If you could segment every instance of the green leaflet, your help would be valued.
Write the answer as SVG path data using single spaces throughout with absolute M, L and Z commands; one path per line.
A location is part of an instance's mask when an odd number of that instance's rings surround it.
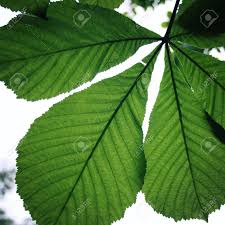
M 224 193 L 225 189 L 225 145 L 214 135 L 208 122 L 204 111 L 199 103 L 195 98 L 192 91 L 186 82 L 183 76 L 175 66 L 175 61 L 166 57 L 166 66 L 158 97 L 155 106 L 151 115 L 149 131 L 144 146 L 144 150 L 147 163 L 147 167 L 143 189 L 147 200 L 157 212 L 159 212 L 166 216 L 174 218 L 176 220 L 195 218 L 201 218 L 207 220 L 208 214 L 219 208 L 225 201 Z
M 9 8 L 14 11 L 22 11 L 28 13 L 34 14 L 43 17 L 45 17 L 47 6 L 48 8 L 49 0 L 12 0 L 0 0 L 0 5 L 4 7 Z
M 224 7 L 225 7 L 224 1 L 218 0 L 184 0 L 180 7 L 175 24 L 174 23 L 173 29 L 171 35 L 172 39 L 177 40 L 196 46 L 200 48 L 209 48 L 225 46 L 225 25 L 224 27 L 225 19 Z
M 81 3 L 93 5 L 97 5 L 98 6 L 112 9 L 117 8 L 122 4 L 123 0 L 80 0 L 79 2 Z
M 93 79 L 96 74 L 124 61 L 130 56 L 135 53 L 138 48 L 143 45 L 154 41 L 160 37 L 152 32 L 137 26 L 134 22 L 114 11 L 92 6 L 78 4 L 71 2 L 58 2 L 50 4 L 47 14 L 48 19 L 46 20 L 29 16 L 24 16 L 16 22 L 13 19 L 10 24 L 0 29 L 0 34 L 1 38 L 0 43 L 1 52 L 0 59 L 0 80 L 4 81 L 8 87 L 14 91 L 19 98 L 24 98 L 30 100 L 35 100 L 52 97 L 62 93 L 67 92 L 80 85 Z
M 180 72 L 185 78 L 187 82 L 192 88 L 195 96 L 202 106 L 209 114 L 218 123 L 225 128 L 225 66 L 225 62 L 216 59 L 211 56 L 180 47 L 179 45 L 174 45 L 174 49 L 181 65 L 180 66 Z
M 135 202 L 137 192 L 141 189 L 145 170 L 145 162 L 142 147 L 142 125 L 147 97 L 147 87 L 149 82 L 158 48 L 150 57 L 149 63 L 145 66 L 138 64 L 118 76 L 102 81 L 79 93 L 72 95 L 54 106 L 40 118 L 36 120 L 27 134 L 18 147 L 18 157 L 17 161 L 18 171 L 16 180 L 18 185 L 18 190 L 24 201 L 25 205 L 39 225 L 65 225 L 78 224 L 107 225 L 122 217 L 126 208 Z

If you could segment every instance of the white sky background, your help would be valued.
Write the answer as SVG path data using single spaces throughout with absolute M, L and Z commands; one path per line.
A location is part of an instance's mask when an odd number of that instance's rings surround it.
M 0 84 L 0 105 L 1 109 L 0 124 L 0 135 L 1 139 L 0 144 L 0 169 L 7 168 L 14 168 L 15 164 L 16 154 L 15 149 L 19 141 L 26 133 L 33 121 L 47 111 L 50 106 L 74 92 L 75 91 L 47 100 L 43 100 L 36 102 L 28 102 L 24 100 L 18 100 L 11 90 L 7 89 L 1 81 Z M 145 202 L 143 194 L 139 193 L 136 204 L 126 210 L 125 217 L 119 221 L 115 222 L 114 225 L 135 225 L 139 224 L 144 225 L 158 224 L 163 225 L 189 225 L 193 224 L 198 225 L 202 225 L 207 224 L 203 221 L 196 220 L 182 221 L 177 223 L 157 213 Z M 146 12 L 141 6 L 136 9 L 137 15 L 132 18 L 141 25 L 163 36 L 165 32 L 165 29 L 161 27 L 161 23 L 167 21 L 167 11 L 172 11 L 175 1 L 170 1 L 163 5 L 158 6 L 155 10 L 149 8 Z M 14 219 L 20 224 L 25 218 L 29 217 L 29 213 L 23 209 L 23 204 L 20 198 L 16 193 L 16 187 L 0 202 L 0 207 L 4 208 L 9 216 Z M 138 62 L 152 50 L 157 45 L 153 44 L 153 45 L 143 47 L 132 57 L 122 64 L 108 71 L 97 76 L 94 81 L 86 85 L 82 85 L 79 89 L 74 91 L 81 90 L 100 80 L 99 77 L 104 78 L 116 75 Z M 148 121 L 149 114 L 154 104 L 158 92 L 158 88 L 164 67 L 163 58 L 163 51 L 161 53 L 152 76 L 152 82 L 149 88 L 149 93 L 151 93 L 151 98 L 147 106 L 148 110 L 146 116 L 145 121 Z M 209 220 L 209 225 L 214 225 L 221 224 L 221 221 L 225 220 L 225 209 L 224 205 L 221 209 L 210 215 Z M 0 7 L 0 26 L 7 24 L 10 19 L 16 15 L 9 10 Z M 124 3 L 118 11 L 123 12 L 129 10 L 128 3 Z M 217 54 L 214 50 L 214 55 L 218 56 L 222 59 L 225 60 L 225 54 Z M 142 127 L 146 134 L 147 128 L 147 124 Z

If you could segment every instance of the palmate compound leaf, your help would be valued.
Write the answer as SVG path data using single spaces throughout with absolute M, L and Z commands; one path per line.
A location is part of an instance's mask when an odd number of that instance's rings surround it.
M 45 17 L 46 11 L 50 0 L 0 0 L 0 6 L 2 6 L 10 9 L 14 11 L 22 11 L 28 13 L 34 14 L 43 17 Z
M 145 168 L 145 161 L 142 152 L 142 137 L 141 124 L 143 119 L 147 92 L 143 88 L 143 79 L 151 73 L 152 67 L 144 72 L 141 65 L 137 65 L 119 76 L 99 83 L 85 91 L 70 97 L 55 106 L 48 112 L 36 121 L 26 136 L 19 145 L 19 156 L 17 164 L 19 169 L 17 176 L 19 191 L 33 217 L 41 225 L 74 224 L 109 224 L 123 215 L 125 209 L 134 202 L 136 193 L 141 189 Z M 178 57 L 178 67 L 176 67 L 172 56 L 166 58 L 166 68 L 158 99 L 152 114 L 150 128 L 145 144 L 145 153 L 147 161 L 147 173 L 145 177 L 144 191 L 147 199 L 157 211 L 176 220 L 194 218 L 202 218 L 207 219 L 209 213 L 220 207 L 224 203 L 225 175 L 224 146 L 213 132 L 206 111 L 218 123 L 225 125 L 222 116 L 225 112 L 219 108 L 220 102 L 224 100 L 224 93 L 216 86 L 211 90 L 201 95 L 201 99 L 196 98 L 196 89 L 203 83 L 194 78 L 192 84 L 187 76 L 191 69 L 199 76 L 203 72 L 209 74 L 208 70 L 202 69 L 181 47 L 182 56 Z M 136 33 L 135 42 L 139 40 L 142 44 L 150 42 L 160 37 L 143 29 L 137 31 L 133 28 L 135 24 L 121 16 L 121 21 L 127 21 L 122 28 L 109 26 L 103 21 L 113 12 L 93 6 L 89 9 L 96 12 L 96 17 L 100 16 L 91 26 L 86 34 L 77 29 L 75 35 L 82 33 L 75 41 L 82 40 L 82 45 L 86 41 L 95 40 L 95 36 L 90 39 L 89 30 L 93 31 L 97 38 L 118 35 L 124 37 L 130 37 L 123 42 L 133 39 L 134 29 Z M 51 7 L 50 19 L 56 19 L 66 27 L 68 22 L 64 15 L 59 18 Z M 180 66 L 184 61 L 183 56 L 195 64 L 196 68 L 181 70 Z M 191 39 L 190 44 L 196 41 L 196 47 L 205 47 L 206 42 L 194 35 L 195 41 Z M 107 55 L 101 54 L 102 58 L 93 64 L 97 73 Z M 84 63 L 84 68 L 100 54 L 99 49 L 93 53 L 94 57 Z M 219 67 L 216 71 L 223 71 L 223 64 L 213 60 L 214 67 Z M 163 41 L 168 42 L 172 23 L 170 23 L 168 31 Z M 116 61 L 116 57 L 110 56 L 110 67 Z M 124 52 L 117 46 L 121 53 L 117 63 L 122 61 L 121 56 Z M 33 21 L 40 25 L 36 19 L 28 18 L 29 24 Z M 184 39 L 178 35 L 175 39 L 184 43 Z M 123 29 L 130 23 L 130 36 L 128 31 Z M 79 18 L 90 18 L 84 12 Z M 98 24 L 105 28 L 96 32 Z M 68 10 L 68 0 L 66 7 L 61 4 L 63 10 Z M 214 46 L 212 38 L 207 47 Z M 55 96 L 62 90 L 55 91 Z M 83 5 L 72 5 L 76 8 Z M 99 66 L 97 70 L 95 66 L 97 62 Z M 131 53 L 124 55 L 124 59 Z M 196 54 L 191 51 L 191 56 Z M 108 45 L 104 50 L 108 51 Z M 63 11 L 59 10 L 57 15 Z M 61 31 L 56 34 L 60 36 Z M 78 75 L 83 74 L 78 71 Z M 175 18 L 173 13 L 172 20 Z
M 225 129 L 225 62 L 212 57 L 212 56 L 207 55 L 184 48 L 177 43 L 173 44 L 173 48 L 179 60 L 180 65 L 179 69 L 182 74 L 185 78 L 190 87 L 192 87 L 193 93 L 202 106 L 203 109 L 219 124 Z
M 151 115 L 149 130 L 144 146 L 144 150 L 147 163 L 147 167 L 143 189 L 147 200 L 157 212 L 159 212 L 168 217 L 172 217 L 176 220 L 195 218 L 201 218 L 207 220 L 208 214 L 219 208 L 225 201 L 225 146 L 215 135 L 212 131 L 207 119 L 205 111 L 195 96 L 185 79 L 186 78 L 175 65 L 173 56 L 169 55 L 167 47 L 166 66 L 159 93 L 155 106 Z
M 17 161 L 18 171 L 16 180 L 18 185 L 18 190 L 31 214 L 39 225 L 91 225 L 107 225 L 122 217 L 126 208 L 135 202 L 136 195 L 143 185 L 143 178 L 145 171 L 145 162 L 142 147 L 143 138 L 141 129 L 147 98 L 147 88 L 151 75 L 156 56 L 161 47 L 152 53 L 146 66 L 139 64 L 117 76 L 100 82 L 81 92 L 73 95 L 52 107 L 48 112 L 34 122 L 30 130 L 18 147 L 18 157 Z
M 0 57 L 0 80 L 4 81 L 8 87 L 16 93 L 19 98 L 24 98 L 30 100 L 35 100 L 52 97 L 71 90 L 76 87 L 94 78 L 97 73 L 110 68 L 124 61 L 130 56 L 136 52 L 139 47 L 145 44 L 151 43 L 160 37 L 158 35 L 141 27 L 136 25 L 133 21 L 114 11 L 107 9 L 85 5 L 78 4 L 72 1 L 51 3 L 47 12 L 47 20 L 31 16 L 24 16 L 18 20 L 12 20 L 10 24 L 0 29 L 0 46 L 1 50 Z
M 180 6 L 172 31 L 171 35 L 171 39 L 181 41 L 200 48 L 204 48 L 225 47 L 225 12 L 224 10 L 225 6 L 225 2 L 220 0 L 184 0 Z
M 122 4 L 123 0 L 81 0 L 78 2 L 85 4 L 97 5 L 98 6 L 112 9 L 117 8 Z

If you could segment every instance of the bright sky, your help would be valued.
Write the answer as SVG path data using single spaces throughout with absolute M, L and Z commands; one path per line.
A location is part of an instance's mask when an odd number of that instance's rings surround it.
M 14 168 L 15 164 L 16 154 L 15 149 L 19 141 L 26 133 L 31 123 L 38 117 L 48 110 L 50 106 L 74 92 L 74 91 L 49 100 L 44 100 L 36 102 L 28 102 L 24 100 L 18 100 L 14 94 L 3 85 L 2 81 L 0 84 L 0 104 L 1 108 L 0 127 L 0 135 L 2 138 L 0 144 L 1 153 L 0 154 L 0 168 Z M 138 224 L 147 225 L 154 224 L 167 225 L 184 224 L 188 225 L 190 224 L 201 225 L 205 224 L 205 222 L 194 220 L 196 221 L 184 221 L 176 223 L 171 219 L 166 218 L 154 212 L 152 208 L 145 203 L 144 196 L 140 193 L 137 199 L 137 203 L 127 210 L 124 218 L 113 224 L 116 225 L 127 225 Z M 174 5 L 174 1 L 168 1 L 165 5 L 158 6 L 155 10 L 149 9 L 145 11 L 140 7 L 137 8 L 137 15 L 133 17 L 136 22 L 145 27 L 162 35 L 163 36 L 166 30 L 161 27 L 161 23 L 167 21 L 167 11 L 172 11 Z M 4 201 L 0 201 L 0 207 L 3 207 L 7 212 L 9 216 L 13 218 L 19 223 L 29 216 L 29 213 L 23 209 L 23 204 L 15 188 L 5 197 Z M 99 75 L 90 83 L 86 85 L 82 85 L 77 91 L 81 90 L 100 80 L 100 79 L 116 75 L 138 62 L 152 50 L 157 45 L 151 45 L 140 49 L 140 50 L 132 57 L 122 64 L 106 72 Z M 148 102 L 148 110 L 145 118 L 145 122 L 148 120 L 150 112 L 154 104 L 164 67 L 163 60 L 163 56 L 162 52 L 157 62 L 152 78 L 152 83 L 149 88 L 149 93 L 151 93 L 151 101 Z M 225 207 L 222 207 L 222 209 L 212 214 L 209 219 L 209 225 L 215 225 L 225 218 Z M 0 26 L 7 24 L 10 19 L 17 14 L 0 7 Z M 119 11 L 122 12 L 129 10 L 128 3 L 127 1 L 120 7 Z M 145 134 L 148 127 L 146 123 L 143 127 Z M 225 54 L 216 55 L 219 56 L 223 59 Z

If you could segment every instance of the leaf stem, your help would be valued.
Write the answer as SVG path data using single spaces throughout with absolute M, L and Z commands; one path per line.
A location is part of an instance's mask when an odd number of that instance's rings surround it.
M 176 1 L 173 11 L 172 16 L 170 20 L 169 25 L 167 29 L 166 33 L 163 39 L 163 43 L 167 43 L 169 42 L 169 38 L 172 27 L 176 17 L 177 10 L 179 6 L 180 0 L 176 0 Z

